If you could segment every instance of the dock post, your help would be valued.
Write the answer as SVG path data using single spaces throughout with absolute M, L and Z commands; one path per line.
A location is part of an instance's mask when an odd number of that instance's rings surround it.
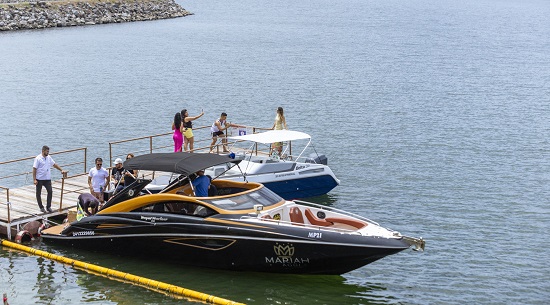
M 65 178 L 66 174 L 63 174 L 61 184 L 60 203 L 59 201 L 59 212 L 63 211 L 62 210 L 62 205 L 64 190 L 64 186 Z
M 85 147 L 84 150 L 84 168 L 83 173 L 86 173 L 87 171 L 87 147 Z
M 11 202 L 8 201 L 7 204 L 7 236 L 10 241 L 11 239 L 11 223 L 10 212 Z

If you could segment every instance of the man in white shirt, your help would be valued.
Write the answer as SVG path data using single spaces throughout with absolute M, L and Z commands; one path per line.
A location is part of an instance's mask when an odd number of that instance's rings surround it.
M 223 146 L 223 152 L 229 152 L 227 145 L 227 139 L 225 136 L 224 130 L 226 130 L 231 127 L 247 127 L 245 126 L 231 123 L 227 121 L 227 114 L 224 112 L 222 112 L 220 118 L 213 123 L 211 127 L 212 142 L 210 145 L 210 154 L 216 146 L 216 143 L 219 137 L 221 137 Z
M 104 193 L 105 189 L 109 182 L 109 174 L 107 170 L 102 167 L 102 158 L 95 158 L 95 167 L 89 171 L 88 183 L 90 188 L 90 193 L 96 197 L 102 205 L 104 202 Z
M 49 154 L 49 146 L 42 146 L 42 153 L 37 156 L 34 160 L 33 167 L 33 182 L 36 187 L 36 196 L 37 202 L 41 212 L 46 212 L 42 203 L 41 192 L 43 185 L 47 191 L 47 203 L 46 208 L 48 212 L 52 212 L 51 206 L 52 198 L 51 171 L 52 166 L 60 171 L 65 178 L 67 172 L 62 170 L 62 168 L 57 164 L 55 162 Z

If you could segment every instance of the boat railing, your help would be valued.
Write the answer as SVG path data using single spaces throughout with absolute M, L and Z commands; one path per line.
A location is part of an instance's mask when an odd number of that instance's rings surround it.
M 310 155 L 303 155 L 307 152 L 313 152 L 318 156 L 313 145 L 311 145 L 311 138 L 306 145 L 300 145 L 300 143 L 293 143 L 293 141 L 287 141 L 283 142 L 283 146 L 285 147 L 280 156 L 276 150 L 274 150 L 272 145 L 264 144 L 259 145 L 258 143 L 254 142 L 250 144 L 252 142 L 245 140 L 239 140 L 233 141 L 230 145 L 230 150 L 236 153 L 238 158 L 246 160 L 254 160 L 254 157 L 260 156 L 264 158 L 267 157 L 272 160 L 277 161 L 289 161 L 303 163 L 319 163 Z M 293 149 L 298 152 L 296 156 L 292 153 Z M 248 145 L 242 145 L 243 143 Z

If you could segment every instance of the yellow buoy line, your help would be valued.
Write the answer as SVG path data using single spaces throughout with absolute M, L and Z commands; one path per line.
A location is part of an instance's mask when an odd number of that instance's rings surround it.
M 2 239 L 0 239 L 1 245 L 39 256 L 73 266 L 93 274 L 97 274 L 111 278 L 119 279 L 125 281 L 156 291 L 177 296 L 181 296 L 211 304 L 228 305 L 244 305 L 244 304 L 199 292 L 174 285 L 154 280 L 115 270 L 87 263 L 57 255 Z

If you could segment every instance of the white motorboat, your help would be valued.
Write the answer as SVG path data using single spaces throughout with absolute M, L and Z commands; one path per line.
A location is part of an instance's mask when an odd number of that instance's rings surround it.
M 327 164 L 327 157 L 315 153 L 305 156 L 306 152 L 311 148 L 311 136 L 303 132 L 287 130 L 271 130 L 266 132 L 228 137 L 233 141 L 230 147 L 231 156 L 242 161 L 232 168 L 228 163 L 212 167 L 206 170 L 206 174 L 212 177 L 219 177 L 227 180 L 240 181 L 248 181 L 261 183 L 285 199 L 291 199 L 311 197 L 325 194 L 341 183 Z M 272 152 L 274 144 L 280 142 L 284 143 L 284 149 L 280 155 L 276 152 Z M 295 143 L 301 141 L 305 144 L 298 155 L 292 154 L 292 149 L 298 147 Z M 244 144 L 244 148 L 238 147 Z

